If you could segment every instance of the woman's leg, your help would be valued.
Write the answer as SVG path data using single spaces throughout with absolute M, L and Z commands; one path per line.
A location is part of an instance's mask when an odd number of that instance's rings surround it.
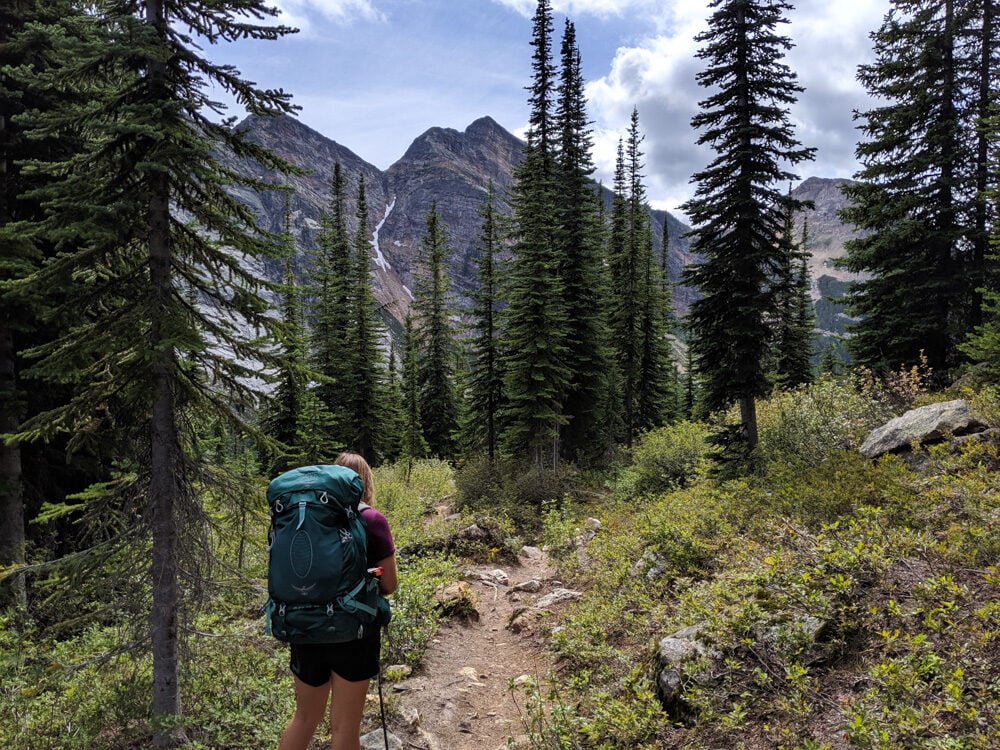
M 294 714 L 283 733 L 278 750 L 306 750 L 314 734 L 316 729 L 326 712 L 326 707 L 331 688 L 330 682 L 318 687 L 311 686 L 294 676 L 296 703 L 296 709 Z
M 369 680 L 351 682 L 334 673 L 332 679 L 330 711 L 331 750 L 360 750 L 360 726 L 369 684 Z

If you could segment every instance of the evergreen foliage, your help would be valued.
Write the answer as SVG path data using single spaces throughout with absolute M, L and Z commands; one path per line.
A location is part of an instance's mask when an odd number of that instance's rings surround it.
M 339 441 L 347 431 L 345 408 L 353 358 L 348 332 L 352 322 L 351 306 L 354 272 L 352 261 L 351 242 L 347 229 L 346 186 L 341 164 L 337 162 L 334 166 L 329 207 L 321 217 L 315 262 L 315 301 L 313 313 L 312 340 L 313 366 L 319 379 L 314 393 L 329 416 L 329 422 L 324 429 Z
M 401 439 L 401 456 L 407 459 L 413 459 L 427 457 L 429 450 L 422 425 L 420 409 L 421 394 L 418 364 L 418 340 L 415 332 L 411 314 L 408 311 L 404 323 L 403 354 L 402 359 L 401 396 L 403 425 Z
M 473 308 L 471 312 L 473 332 L 469 344 L 471 358 L 465 391 L 466 417 L 464 424 L 464 442 L 466 449 L 483 449 L 491 463 L 495 460 L 499 441 L 499 416 L 503 406 L 503 379 L 498 338 L 500 280 L 498 270 L 498 255 L 503 244 L 494 184 L 490 181 L 486 199 L 479 208 L 479 215 L 482 221 L 477 247 L 477 279 L 480 287 L 472 293 Z
M 517 168 L 511 198 L 513 213 L 513 258 L 505 294 L 508 305 L 504 313 L 502 341 L 504 381 L 507 402 L 503 443 L 511 454 L 529 459 L 540 469 L 548 456 L 554 465 L 558 463 L 560 431 L 566 423 L 563 406 L 572 374 L 566 364 L 567 344 L 567 322 L 555 235 L 554 156 L 552 152 L 552 92 L 554 76 L 551 58 L 551 13 L 547 0 L 540 0 L 534 21 L 532 45 L 534 77 L 530 97 L 531 111 L 528 138 L 523 157 Z
M 611 327 L 617 366 L 621 378 L 622 438 L 629 447 L 640 430 L 662 425 L 675 415 L 678 404 L 675 369 L 666 325 L 673 320 L 669 288 L 662 274 L 665 263 L 663 256 L 657 263 L 654 250 L 652 229 L 642 176 L 643 167 L 638 112 L 633 108 L 627 139 L 619 144 L 616 166 L 615 193 L 612 204 L 609 235 L 608 262 L 610 275 Z
M 369 463 L 376 465 L 381 461 L 385 441 L 382 406 L 384 393 L 384 380 L 381 353 L 379 346 L 381 332 L 375 307 L 370 268 L 371 235 L 368 222 L 368 210 L 364 177 L 359 180 L 356 211 L 357 227 L 353 244 L 353 256 L 351 308 L 351 321 L 346 333 L 351 368 L 345 391 L 344 441 L 348 448 L 365 457 Z
M 458 427 L 458 412 L 455 379 L 457 349 L 451 321 L 452 309 L 446 265 L 452 251 L 448 244 L 447 233 L 438 215 L 436 202 L 432 201 L 426 217 L 426 231 L 423 237 L 417 267 L 414 306 L 416 315 L 414 329 L 417 341 L 418 373 L 420 384 L 420 411 L 424 436 L 432 457 L 445 458 L 453 455 Z
M 271 475 L 282 473 L 300 462 L 302 420 L 305 415 L 305 398 L 309 377 L 306 367 L 307 350 L 300 290 L 296 282 L 293 267 L 294 242 L 290 230 L 290 201 L 286 194 L 285 205 L 284 230 L 280 242 L 285 260 L 285 270 L 283 284 L 280 290 L 282 326 L 278 348 L 275 354 L 275 387 L 264 409 L 265 415 L 261 422 L 269 437 L 278 443 L 277 453 L 272 457 L 268 468 Z
M 26 138 L 20 117 L 33 110 L 46 111 L 59 104 L 59 96 L 40 85 L 40 79 L 63 62 L 58 41 L 64 37 L 81 38 L 95 31 L 82 12 L 67 1 L 43 2 L 26 0 L 0 8 L 0 236 L 4 245 L 0 260 L 0 283 L 21 278 L 31 273 L 52 252 L 52 244 L 11 229 L 14 222 L 38 220 L 45 210 L 40 200 L 27 193 L 39 184 L 22 165 L 27 160 L 74 152 L 80 148 L 79 139 L 36 134 Z M 28 366 L 20 351 L 56 336 L 63 322 L 49 316 L 44 299 L 6 294 L 0 297 L 0 436 L 18 433 L 22 420 L 57 403 L 67 389 L 33 388 L 23 375 Z M 25 564 L 25 548 L 30 539 L 25 524 L 40 504 L 29 488 L 42 486 L 41 475 L 53 494 L 66 490 L 51 480 L 56 472 L 47 467 L 39 472 L 36 465 L 57 457 L 61 446 L 37 447 L 0 440 L 0 566 Z M 16 574 L 0 582 L 0 605 L 13 604 L 23 613 L 28 603 L 24 575 Z
M 54 242 L 60 253 L 16 286 L 18 293 L 39 295 L 76 284 L 80 293 L 72 301 L 75 325 L 54 343 L 34 348 L 35 374 L 48 381 L 80 383 L 71 401 L 25 422 L 17 438 L 32 441 L 69 431 L 71 451 L 109 431 L 120 434 L 122 479 L 88 498 L 105 504 L 110 494 L 122 504 L 143 499 L 131 530 L 113 538 L 149 558 L 136 568 L 150 572 L 149 632 L 153 659 L 152 706 L 155 746 L 173 745 L 176 718 L 181 712 L 177 659 L 182 610 L 181 570 L 193 574 L 204 562 L 202 549 L 193 554 L 201 517 L 197 491 L 208 470 L 193 448 L 196 438 L 188 416 L 211 413 L 239 424 L 256 400 L 245 384 L 257 371 L 249 362 L 268 362 L 267 354 L 243 338 L 238 320 L 261 332 L 274 329 L 254 279 L 223 244 L 251 258 L 272 253 L 272 242 L 249 211 L 225 190 L 234 183 L 266 189 L 216 161 L 220 146 L 273 170 L 288 166 L 204 112 L 217 108 L 205 93 L 209 82 L 222 88 L 260 114 L 289 112 L 287 95 L 245 82 L 232 67 L 209 62 L 187 34 L 196 32 L 212 43 L 242 39 L 275 39 L 291 31 L 285 27 L 254 23 L 276 13 L 259 2 L 185 2 L 148 0 L 139 4 L 100 4 L 87 16 L 103 34 L 65 49 L 65 68 L 51 80 L 85 91 L 88 99 L 34 115 L 26 126 L 37 132 L 88 136 L 85 153 L 32 164 L 48 182 L 35 194 L 48 205 L 45 219 L 14 226 L 26 235 Z
M 792 43 L 776 31 L 790 5 L 779 0 L 714 0 L 708 30 L 696 37 L 703 45 L 697 56 L 708 64 L 698 76 L 699 84 L 713 91 L 692 119 L 693 126 L 702 130 L 698 143 L 711 145 L 717 154 L 710 164 L 693 178 L 697 184 L 695 195 L 684 207 L 694 223 L 692 249 L 704 262 L 685 270 L 685 280 L 698 288 L 702 296 L 692 304 L 690 315 L 696 366 L 703 379 L 704 397 L 710 410 L 736 402 L 740 405 L 741 439 L 748 449 L 757 443 L 755 399 L 767 393 L 769 385 L 766 368 L 770 343 L 770 321 L 776 311 L 774 278 L 782 258 L 781 241 L 785 212 L 799 205 L 776 190 L 776 186 L 795 178 L 786 168 L 812 157 L 814 149 L 800 147 L 789 121 L 788 108 L 801 90 L 792 71 L 779 60 Z
M 605 442 L 601 423 L 602 399 L 607 389 L 607 368 L 609 360 L 608 333 L 604 321 L 605 291 L 603 281 L 600 219 L 593 180 L 592 140 L 586 113 L 581 61 L 573 23 L 567 19 L 561 46 L 561 70 L 555 118 L 559 146 L 556 163 L 556 220 L 559 230 L 555 238 L 567 325 L 566 364 L 570 374 L 563 410 L 567 423 L 560 442 L 563 455 L 571 459 L 593 459 L 603 452 Z
M 872 35 L 876 60 L 859 68 L 859 79 L 877 104 L 858 116 L 865 139 L 856 148 L 862 167 L 855 177 L 860 181 L 844 189 L 852 203 L 841 216 L 861 230 L 861 236 L 848 243 L 844 267 L 866 275 L 847 294 L 849 309 L 861 319 L 850 327 L 849 349 L 858 362 L 878 370 L 915 363 L 924 352 L 932 369 L 944 376 L 961 362 L 958 345 L 980 320 L 980 292 L 986 277 L 985 259 L 991 211 L 986 195 L 997 183 L 997 169 L 988 152 L 996 146 L 996 131 L 984 127 L 985 116 L 998 104 L 998 48 L 995 24 L 997 3 L 993 0 L 959 3 L 952 0 L 895 0 L 881 27 Z
M 812 363 L 815 318 L 810 295 L 810 284 L 808 268 L 808 219 L 804 219 L 801 241 L 796 244 L 792 237 L 792 215 L 789 211 L 781 241 L 785 252 L 776 275 L 777 309 L 774 338 L 774 376 L 777 383 L 784 387 L 796 387 L 813 381 Z

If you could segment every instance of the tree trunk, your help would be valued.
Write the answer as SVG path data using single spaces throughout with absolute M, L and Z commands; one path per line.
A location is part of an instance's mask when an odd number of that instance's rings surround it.
M 159 352 L 151 367 L 153 394 L 151 425 L 150 483 L 148 502 L 148 516 L 152 537 L 152 605 L 150 619 L 153 659 L 152 711 L 155 730 L 154 743 L 155 747 L 173 747 L 174 741 L 170 726 L 173 717 L 181 713 L 178 673 L 178 537 L 177 502 L 179 494 L 178 475 L 178 446 L 173 387 L 171 380 L 172 349 L 160 350 L 164 345 L 161 320 L 154 319 L 151 328 L 151 346 Z M 169 215 L 166 178 L 159 176 L 152 179 L 157 184 L 150 202 L 150 278 L 153 294 L 164 302 L 155 306 L 156 315 L 162 314 L 170 291 L 170 253 L 167 222 Z
M 25 536 L 20 449 L 18 443 L 6 444 L 0 440 L 0 566 L 25 563 Z M 17 432 L 19 425 L 16 409 L 15 356 L 12 330 L 4 325 L 0 330 L 0 396 L 3 400 L 3 406 L 0 412 L 0 435 Z M 23 611 L 26 607 L 26 590 L 23 572 L 8 578 L 0 590 L 0 606 L 10 604 Z
M 164 333 L 164 318 L 168 313 L 172 296 L 169 198 L 170 192 L 169 177 L 161 172 L 151 172 L 147 178 L 149 189 L 149 262 L 151 293 L 154 297 L 149 346 L 153 355 L 150 370 L 153 400 L 150 424 L 150 480 L 147 513 L 152 539 L 150 636 L 152 644 L 153 673 L 152 682 L 152 714 L 155 748 L 169 748 L 177 745 L 176 718 L 182 713 L 179 688 L 178 635 L 179 587 L 178 582 L 178 547 L 179 453 L 172 374 L 175 368 L 175 354 Z M 147 70 L 156 96 L 165 101 L 172 96 L 167 86 L 165 63 L 150 59 Z M 146 22 L 156 27 L 162 36 L 166 35 L 167 23 L 162 0 L 146 0 Z
M 742 430 L 747 443 L 747 451 L 751 451 L 757 446 L 758 438 L 757 419 L 756 415 L 755 400 L 752 396 L 745 396 L 740 398 L 739 402 Z

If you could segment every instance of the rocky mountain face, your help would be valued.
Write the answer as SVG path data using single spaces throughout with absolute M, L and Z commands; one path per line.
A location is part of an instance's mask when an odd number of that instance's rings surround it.
M 478 212 L 492 180 L 501 203 L 521 155 L 522 142 L 489 117 L 479 118 L 463 131 L 433 127 L 418 137 L 399 160 L 383 171 L 341 145 L 290 117 L 250 117 L 239 126 L 247 135 L 305 172 L 285 178 L 262 171 L 258 165 L 244 164 L 240 166 L 263 180 L 290 184 L 291 229 L 299 251 L 293 260 L 300 278 L 307 278 L 312 262 L 309 252 L 315 248 L 321 214 L 328 208 L 334 164 L 340 163 L 347 185 L 349 230 L 355 233 L 358 223 L 353 211 L 360 178 L 365 182 L 375 292 L 390 330 L 397 332 L 412 298 L 413 274 L 425 229 L 425 219 L 433 201 L 446 227 L 452 253 L 449 270 L 454 295 L 463 302 L 475 285 L 476 244 L 481 224 Z M 840 187 L 846 180 L 810 177 L 792 191 L 796 198 L 813 201 L 814 207 L 796 218 L 796 231 L 800 236 L 803 217 L 809 218 L 810 270 L 821 338 L 843 333 L 846 318 L 841 307 L 829 300 L 842 294 L 852 275 L 833 266 L 833 259 L 843 254 L 843 243 L 855 234 L 839 220 L 838 211 L 847 204 Z M 694 260 L 684 235 L 690 228 L 663 211 L 650 211 L 655 253 L 660 257 L 665 221 L 669 238 L 666 264 L 671 281 L 678 282 L 683 267 Z M 254 209 L 265 227 L 277 232 L 283 228 L 285 193 L 279 190 L 262 193 L 242 189 L 237 192 L 241 200 Z M 674 305 L 680 315 L 685 314 L 696 293 L 683 286 L 675 286 Z M 260 272 L 276 281 L 284 270 L 278 262 L 266 262 Z M 604 188 L 605 203 L 610 206 L 611 192 Z
M 810 254 L 809 268 L 816 315 L 816 326 L 819 340 L 817 351 L 831 341 L 835 344 L 841 359 L 846 361 L 848 357 L 843 347 L 842 337 L 850 320 L 842 305 L 836 301 L 846 292 L 850 282 L 860 278 L 857 274 L 835 267 L 834 261 L 844 255 L 844 242 L 859 236 L 857 230 L 839 220 L 839 211 L 848 205 L 848 200 L 840 188 L 850 180 L 810 177 L 792 191 L 792 196 L 800 200 L 813 202 L 814 208 L 801 212 L 795 219 L 795 237 L 800 239 L 804 220 L 808 220 L 808 250 Z
M 461 301 L 475 285 L 476 246 L 481 220 L 477 212 L 484 200 L 491 180 L 500 202 L 513 179 L 513 173 L 521 155 L 522 142 L 487 116 L 477 120 L 462 131 L 434 127 L 418 137 L 399 160 L 383 172 L 344 147 L 289 117 L 270 118 L 251 116 L 239 126 L 248 136 L 307 173 L 284 178 L 290 186 L 291 229 L 299 251 L 294 262 L 300 277 L 308 276 L 311 261 L 308 252 L 315 248 L 321 213 L 328 208 L 334 163 L 340 162 L 347 183 L 350 232 L 356 232 L 357 221 L 352 212 L 360 177 L 365 181 L 375 293 L 391 329 L 397 329 L 412 298 L 413 272 L 425 231 L 425 219 L 433 201 L 446 227 L 452 253 L 449 271 L 454 295 Z M 651 211 L 656 254 L 661 253 L 664 218 L 668 224 L 669 245 L 667 263 L 671 279 L 677 281 L 682 267 L 691 260 L 683 234 L 689 228 L 663 211 Z M 280 190 L 262 194 L 243 189 L 237 194 L 260 215 L 264 226 L 277 232 L 283 228 L 285 195 Z M 689 290 L 680 287 L 675 295 L 675 305 L 682 314 L 693 298 Z M 267 263 L 261 271 L 274 281 L 281 277 L 282 269 L 277 263 Z M 243 166 L 258 177 L 277 182 L 282 178 L 263 172 L 256 164 Z M 605 200 L 610 205 L 610 191 L 605 189 Z

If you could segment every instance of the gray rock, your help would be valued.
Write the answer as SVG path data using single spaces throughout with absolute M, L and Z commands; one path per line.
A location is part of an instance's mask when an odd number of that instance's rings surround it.
M 567 601 L 572 601 L 579 600 L 582 596 L 581 592 L 563 588 L 559 588 L 539 599 L 536 603 L 537 608 L 543 608 Z
M 683 628 L 664 638 L 659 642 L 658 661 L 661 668 L 657 678 L 657 690 L 661 703 L 672 718 L 681 720 L 687 709 L 682 697 L 683 689 L 683 667 L 686 662 L 709 653 L 705 646 L 697 639 L 702 626 L 695 625 Z
M 536 579 L 530 579 L 528 580 L 517 583 L 512 587 L 514 591 L 532 593 L 536 593 L 541 590 L 541 583 Z
M 959 399 L 921 407 L 910 411 L 871 432 L 860 449 L 861 454 L 869 458 L 874 458 L 890 452 L 908 448 L 914 442 L 931 442 L 942 439 L 946 434 L 959 435 L 979 432 L 986 428 L 985 424 L 971 413 L 967 403 L 963 400 Z
M 544 555 L 543 551 L 538 547 L 525 545 L 521 548 L 520 555 L 530 559 L 539 559 Z
M 490 582 L 505 586 L 509 585 L 509 576 L 503 569 L 496 569 L 484 575 L 486 579 Z
M 362 750 L 386 750 L 385 737 L 382 730 L 378 729 L 364 735 L 360 738 Z M 389 750 L 403 750 L 403 743 L 398 737 L 388 732 Z

